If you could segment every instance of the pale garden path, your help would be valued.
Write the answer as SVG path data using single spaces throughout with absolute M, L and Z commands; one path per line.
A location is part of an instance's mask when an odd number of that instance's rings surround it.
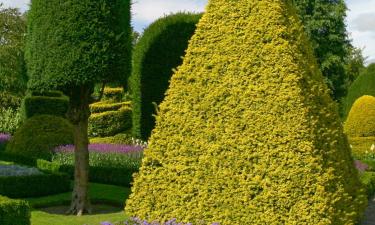
M 369 202 L 369 205 L 367 209 L 365 214 L 365 218 L 362 224 L 363 225 L 375 225 L 375 195 L 374 198 L 373 196 Z

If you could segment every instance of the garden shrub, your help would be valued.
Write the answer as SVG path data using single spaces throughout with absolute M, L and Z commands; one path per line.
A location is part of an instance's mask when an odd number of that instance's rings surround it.
M 351 109 L 355 101 L 359 98 L 365 95 L 375 96 L 375 63 L 373 63 L 368 66 L 360 75 L 349 88 L 348 93 L 344 101 L 344 115 L 345 119 L 348 116 Z
M 360 97 L 356 100 L 351 109 L 347 119 L 344 126 L 345 132 L 348 136 L 353 137 L 375 137 L 375 96 L 365 96 Z
M 120 87 L 114 87 L 116 88 L 110 87 L 105 87 L 104 90 L 103 96 L 103 100 L 118 101 L 116 102 L 121 101 L 124 95 L 124 89 Z
M 375 137 L 349 137 L 349 142 L 351 146 L 353 156 L 358 159 L 364 159 L 375 160 Z
M 19 176 L 0 176 L 0 195 L 2 195 L 13 198 L 18 198 L 35 197 L 51 195 L 61 193 L 67 192 L 72 189 L 70 189 L 70 180 L 68 175 L 63 173 L 46 173 L 42 174 L 31 175 Z
M 128 215 L 151 221 L 156 220 L 162 222 L 175 217 L 179 222 L 234 224 L 355 224 L 363 214 L 367 201 L 365 191 L 359 179 L 339 117 L 337 104 L 330 98 L 330 91 L 325 83 L 291 2 L 282 0 L 239 0 L 235 1 L 219 0 L 210 0 L 196 31 L 190 42 L 182 65 L 172 77 L 165 99 L 160 105 L 155 127 L 150 138 L 148 147 L 145 151 L 140 171 L 135 178 L 131 196 L 127 201 L 125 210 Z
M 119 133 L 123 132 L 131 128 L 131 115 L 132 111 L 130 107 L 126 106 L 122 106 L 119 110 L 115 111 L 107 111 L 105 112 L 92 114 L 89 119 L 89 135 L 92 137 L 97 137 L 97 136 L 101 137 L 112 136 Z
M 60 117 L 53 116 L 49 115 L 38 115 L 40 116 L 35 116 L 25 121 L 23 125 L 19 128 L 11 140 L 7 145 L 6 152 L 10 154 L 20 155 L 25 157 L 38 158 L 49 160 L 52 156 L 53 150 L 56 146 L 67 144 L 72 144 L 74 141 L 73 128 L 71 124 L 67 120 Z
M 365 172 L 360 175 L 361 182 L 363 183 L 366 188 L 367 192 L 368 199 L 374 196 L 375 194 L 375 172 L 371 172 L 373 171 L 369 172 Z
M 129 145 L 133 144 L 134 139 L 131 134 L 121 133 L 113 136 L 105 137 L 100 137 L 92 138 L 90 139 L 90 143 L 95 143 L 112 144 L 125 144 Z
M 196 25 L 202 14 L 179 13 L 167 16 L 158 20 L 149 26 L 145 31 L 135 47 L 133 55 L 133 71 L 129 81 L 129 87 L 133 102 L 133 136 L 147 140 L 155 124 L 155 120 L 153 116 L 155 113 L 155 107 L 152 102 L 158 104 L 164 99 L 164 95 L 169 85 L 169 81 L 173 73 L 173 69 L 180 65 L 189 41 L 196 28 Z
M 131 107 L 131 103 L 130 101 L 114 103 L 110 101 L 103 101 L 95 103 L 94 103 L 90 105 L 90 109 L 91 113 L 102 113 L 108 111 L 116 111 L 123 107 Z
M 0 108 L 0 133 L 7 133 L 14 134 L 14 133 L 18 128 L 21 123 L 21 115 L 19 111 L 20 110 L 15 110 L 11 108 Z
M 42 92 L 44 93 L 35 92 L 25 97 L 22 103 L 22 109 L 24 118 L 27 119 L 33 116 L 38 115 L 52 115 L 61 117 L 65 117 L 68 110 L 69 104 L 69 98 L 60 92 L 55 91 L 53 92 Z
M 16 200 L 10 199 L 6 197 L 0 196 L 0 224 L 3 225 L 31 225 L 30 220 L 31 216 L 29 204 L 25 201 L 21 200 Z

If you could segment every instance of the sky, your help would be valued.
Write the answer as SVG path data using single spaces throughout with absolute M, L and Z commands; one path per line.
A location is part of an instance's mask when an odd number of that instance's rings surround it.
M 345 0 L 349 9 L 347 13 L 347 28 L 353 43 L 355 47 L 363 48 L 363 52 L 367 59 L 367 63 L 375 62 L 375 0 Z M 132 0 L 133 2 L 132 10 L 133 18 L 133 26 L 138 32 L 142 32 L 147 26 L 158 18 L 164 15 L 176 12 L 184 11 L 189 12 L 203 12 L 206 4 L 207 4 L 207 0 Z M 0 0 L 5 6 L 17 7 L 24 11 L 28 9 L 29 0 Z

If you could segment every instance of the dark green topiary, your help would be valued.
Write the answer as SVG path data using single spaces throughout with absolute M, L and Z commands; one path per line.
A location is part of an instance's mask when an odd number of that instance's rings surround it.
M 156 21 L 147 28 L 137 44 L 134 51 L 133 62 L 133 72 L 130 78 L 129 84 L 133 102 L 133 135 L 141 138 L 145 140 L 148 139 L 155 124 L 155 119 L 153 115 L 155 112 L 155 107 L 153 103 L 159 104 L 164 99 L 164 95 L 169 85 L 169 80 L 173 73 L 173 69 L 180 65 L 189 41 L 195 30 L 197 22 L 201 16 L 200 14 L 195 14 L 180 13 L 167 16 Z
M 135 178 L 132 193 L 126 204 L 126 215 L 163 222 L 175 217 L 177 221 L 207 224 L 218 222 L 223 225 L 262 225 L 295 224 L 344 225 L 355 224 L 362 215 L 367 203 L 365 191 L 360 182 L 340 120 L 336 103 L 331 99 L 329 90 L 319 70 L 310 45 L 294 9 L 288 0 L 210 0 L 206 12 L 198 23 L 196 32 L 192 38 L 182 65 L 172 77 L 170 87 L 160 107 L 157 121 L 144 156 L 139 174 Z
M 125 83 L 130 72 L 131 64 L 131 47 L 130 4 L 130 0 L 103 0 L 99 1 L 83 0 L 66 0 L 62 2 L 58 0 L 32 0 L 30 12 L 28 14 L 28 32 L 26 50 L 26 56 L 28 71 L 30 77 L 29 86 L 41 90 L 45 90 L 52 87 L 59 87 L 76 86 L 96 82 L 108 82 L 115 81 Z
M 345 98 L 344 105 L 344 119 L 348 116 L 351 109 L 355 101 L 359 98 L 365 95 L 375 96 L 375 63 L 374 63 L 370 65 L 369 65 L 354 82 L 349 89 L 347 97 Z
M 44 115 L 42 114 L 53 115 L 63 117 L 65 117 L 68 110 L 69 104 L 69 98 L 61 92 L 48 92 L 42 93 L 34 92 L 27 96 L 26 96 L 22 103 L 22 111 L 24 119 L 27 119 L 33 116 L 38 115 Z
M 69 144 L 73 144 L 74 140 L 73 133 L 73 128 L 71 124 L 65 119 L 59 117 L 48 115 L 42 115 L 38 116 L 35 116 L 25 121 L 23 125 L 19 128 L 11 140 L 7 145 L 6 149 L 6 153 L 20 155 L 28 157 L 45 159 L 49 160 L 52 156 L 52 152 L 56 146 Z

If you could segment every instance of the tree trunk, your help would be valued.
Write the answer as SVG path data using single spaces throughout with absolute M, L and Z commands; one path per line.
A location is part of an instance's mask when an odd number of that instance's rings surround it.
M 68 116 L 74 127 L 75 161 L 75 168 L 74 189 L 73 189 L 71 206 L 68 212 L 70 214 L 75 214 L 80 216 L 86 213 L 91 213 L 91 205 L 89 199 L 88 193 L 89 179 L 88 180 L 89 171 L 88 130 L 88 119 L 90 114 L 89 109 L 89 105 L 91 93 L 91 89 L 87 87 L 81 87 L 71 92 L 70 97 L 71 97 L 70 108 Z

